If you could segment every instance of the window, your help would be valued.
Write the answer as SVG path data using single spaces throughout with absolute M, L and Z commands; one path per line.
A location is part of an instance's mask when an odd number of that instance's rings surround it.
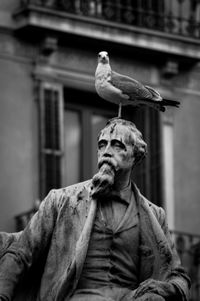
M 63 173 L 64 173 L 63 185 L 66 186 L 79 182 L 81 179 L 80 169 L 81 163 L 81 125 L 80 112 L 76 110 L 74 110 L 66 109 L 64 113 L 64 169 Z
M 58 85 L 54 85 L 46 83 L 42 83 L 40 86 L 40 98 L 39 102 L 40 120 L 40 197 L 42 198 L 48 193 L 50 189 L 55 188 L 60 188 L 62 179 L 61 165 L 61 161 L 63 153 L 63 107 L 62 86 Z
M 114 106 L 103 101 L 103 108 L 101 102 L 95 94 L 66 88 L 64 90 L 64 122 L 65 126 L 64 131 L 64 143 L 65 147 L 64 152 L 64 162 L 65 169 L 63 182 L 65 186 L 73 184 L 91 178 L 97 169 L 96 165 L 97 161 L 97 136 L 101 128 L 105 126 L 107 121 L 117 113 L 117 108 Z

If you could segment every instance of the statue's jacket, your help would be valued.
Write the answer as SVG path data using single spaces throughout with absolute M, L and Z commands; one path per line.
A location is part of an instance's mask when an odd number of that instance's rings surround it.
M 5 300 L 18 300 L 67 301 L 75 289 L 79 279 L 87 252 L 88 245 L 97 207 L 97 201 L 90 197 L 91 180 L 60 189 L 50 191 L 46 198 L 41 203 L 40 208 L 23 231 L 16 233 L 9 233 L 1 232 L 0 237 L 0 296 L 6 297 Z M 163 209 L 148 201 L 139 191 L 135 184 L 131 184 L 135 194 L 139 212 L 140 238 L 139 252 L 140 256 L 140 260 L 139 281 L 141 282 L 149 278 L 173 283 L 179 291 L 183 301 L 188 300 L 188 293 L 189 279 L 181 265 L 180 261 L 170 236 L 165 217 L 165 213 Z

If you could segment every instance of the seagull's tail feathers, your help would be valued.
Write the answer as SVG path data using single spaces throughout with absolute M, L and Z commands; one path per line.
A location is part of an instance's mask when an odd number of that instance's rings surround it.
M 162 99 L 161 104 L 164 106 L 170 106 L 177 107 L 177 109 L 180 105 L 180 102 L 178 101 L 166 99 Z
M 166 108 L 164 107 L 169 106 L 176 107 L 178 108 L 180 104 L 180 102 L 178 101 L 166 99 L 159 100 L 155 100 L 147 98 L 138 98 L 136 101 L 136 103 L 132 102 L 133 103 L 127 103 L 130 104 L 140 106 L 140 105 L 144 106 L 146 105 L 152 107 L 157 110 L 163 112 L 165 112 Z
M 145 100 L 146 103 L 153 104 L 159 107 L 160 107 L 161 112 L 162 111 L 166 111 L 164 109 L 165 106 L 171 106 L 179 108 L 178 107 L 180 106 L 180 102 L 175 100 L 165 99 L 165 98 L 161 100 L 151 99 L 147 99 L 149 98 L 144 99 L 140 98 L 140 100 Z

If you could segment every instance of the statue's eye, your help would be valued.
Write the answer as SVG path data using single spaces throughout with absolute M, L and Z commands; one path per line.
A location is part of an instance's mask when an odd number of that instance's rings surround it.
M 120 151 L 121 150 L 125 150 L 126 149 L 125 145 L 121 142 L 117 140 L 113 140 L 112 145 L 114 149 Z
M 98 149 L 101 150 L 105 148 L 107 144 L 107 142 L 103 140 L 102 140 L 98 142 Z

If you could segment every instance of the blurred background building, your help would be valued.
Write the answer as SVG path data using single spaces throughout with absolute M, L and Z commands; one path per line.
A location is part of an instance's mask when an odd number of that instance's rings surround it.
M 191 300 L 199 300 L 200 262 L 200 139 L 200 0 L 118 0 L 114 1 L 100 0 L 0 0 L 0 7 L 0 168 L 0 231 L 14 232 L 23 228 L 31 216 L 37 209 L 38 204 L 51 189 L 69 185 L 90 178 L 96 170 L 96 139 L 98 131 L 103 127 L 108 119 L 117 115 L 117 107 L 100 99 L 94 89 L 94 75 L 97 64 L 97 55 L 100 50 L 108 51 L 112 68 L 116 71 L 130 76 L 156 89 L 166 98 L 180 100 L 181 104 L 180 109 L 167 109 L 165 113 L 159 113 L 150 109 L 137 109 L 128 107 L 122 111 L 122 117 L 132 120 L 142 132 L 148 144 L 148 158 L 134 171 L 133 178 L 147 198 L 166 209 L 168 222 L 182 260 L 193 279 L 193 286 Z

